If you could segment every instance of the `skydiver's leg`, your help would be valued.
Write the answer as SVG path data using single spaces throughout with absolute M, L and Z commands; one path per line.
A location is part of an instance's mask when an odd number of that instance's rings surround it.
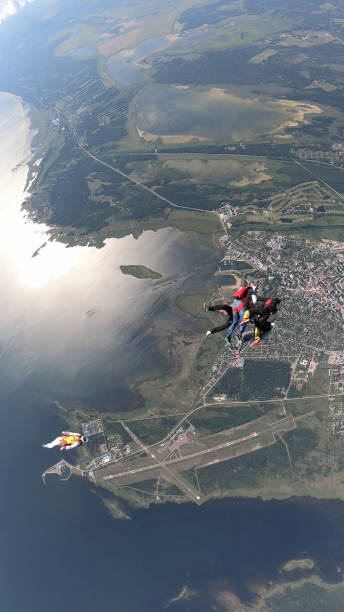
M 213 328 L 211 331 L 210 329 L 210 333 L 213 334 L 217 333 L 226 329 L 230 326 L 231 322 L 232 321 L 226 321 L 224 324 Z
M 254 341 L 251 346 L 254 348 L 255 348 L 260 344 L 261 340 L 261 332 L 259 327 L 257 323 L 256 322 L 254 333 L 254 337 L 255 337 Z
M 233 320 L 231 325 L 228 330 L 227 334 L 227 338 L 230 338 L 232 334 L 240 319 L 239 313 L 237 312 L 233 312 Z
M 49 443 L 41 445 L 44 447 L 47 448 L 52 448 L 61 444 L 62 439 L 61 437 L 57 437 L 56 439 Z
M 239 337 L 241 337 L 245 329 L 247 324 L 249 321 L 250 315 L 249 311 L 244 308 L 242 308 L 239 312 L 240 324 L 239 333 Z M 244 320 L 246 320 L 245 322 L 244 324 Z
M 269 334 L 271 330 L 273 327 L 272 323 L 266 318 L 266 320 L 262 323 L 260 331 L 261 331 L 261 338 L 266 338 Z
M 231 326 L 228 331 L 227 336 L 228 337 L 230 337 L 239 321 L 239 319 L 241 323 L 243 321 L 245 309 L 244 305 L 241 309 L 240 307 L 243 303 L 243 301 L 239 299 L 235 299 L 232 306 L 233 316 L 233 321 Z
M 272 328 L 271 324 L 268 320 L 269 315 L 265 315 L 267 316 L 261 317 L 256 321 L 255 332 L 255 340 L 253 344 L 251 345 L 254 347 L 258 346 L 259 344 L 262 340 L 263 336 L 267 334 L 271 329 Z

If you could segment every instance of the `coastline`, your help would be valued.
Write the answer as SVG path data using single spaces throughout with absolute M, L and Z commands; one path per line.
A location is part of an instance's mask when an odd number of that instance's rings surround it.
M 286 485 L 276 482 L 272 487 L 272 491 L 261 491 L 261 489 L 252 489 L 252 491 L 244 491 L 239 489 L 231 490 L 225 490 L 214 491 L 207 497 L 207 501 L 213 499 L 229 499 L 237 497 L 238 495 L 248 499 L 255 498 L 258 494 L 265 500 L 286 500 L 297 493 L 295 487 Z M 316 499 L 341 499 L 341 497 L 334 493 L 330 494 L 326 479 L 323 484 L 320 484 L 320 489 L 323 485 L 327 489 L 325 494 L 318 491 L 314 482 L 309 493 Z M 28 129 L 28 133 L 26 143 L 26 148 L 32 141 L 33 135 L 38 134 L 29 122 L 29 110 L 21 105 L 21 114 L 22 120 L 26 122 L 26 126 Z M 138 498 L 130 494 L 130 499 L 134 502 L 134 506 L 139 507 L 142 501 L 142 507 L 146 507 L 149 505 L 147 498 L 140 502 Z M 25 167 L 28 172 L 28 164 L 24 165 L 24 160 L 20 163 L 20 167 Z M 27 147 L 25 151 L 26 156 L 31 153 Z M 177 498 L 175 500 L 178 504 L 184 501 Z M 20 102 L 22 100 L 17 96 L 14 97 Z M 5 94 L 11 99 L 11 94 Z M 303 482 L 302 487 L 305 487 Z

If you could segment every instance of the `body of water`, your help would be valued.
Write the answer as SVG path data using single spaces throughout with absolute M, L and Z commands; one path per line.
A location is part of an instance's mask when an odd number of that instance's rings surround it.
M 106 608 L 114 612 L 163 612 L 168 601 L 178 596 L 186 584 L 194 594 L 194 599 L 171 605 L 171 610 L 209 612 L 222 591 L 230 591 L 247 603 L 252 601 L 251 587 L 279 578 L 278 569 L 288 560 L 305 554 L 315 559 L 317 572 L 328 580 L 338 580 L 337 566 L 343 565 L 344 531 L 342 524 L 343 507 L 341 503 L 304 500 L 290 502 L 263 502 L 259 500 L 226 500 L 209 503 L 201 507 L 192 504 L 155 506 L 148 510 L 132 511 L 132 520 L 120 521 L 112 519 L 97 496 L 91 492 L 87 482 L 74 478 L 63 484 L 50 476 L 47 486 L 43 486 L 39 476 L 47 461 L 47 452 L 40 448 L 40 442 L 62 426 L 49 406 L 26 395 L 24 391 L 8 398 L 0 417 L 2 436 L 0 477 L 2 496 L 0 508 L 1 527 L 0 580 L 0 608 L 7 612 L 59 612 L 63 601 L 73 602 L 74 608 L 89 612 Z
M 195 30 L 188 32 L 183 32 L 183 35 L 177 34 L 172 34 L 154 37 L 144 40 L 135 47 L 130 49 L 125 49 L 115 54 L 109 58 L 106 64 L 107 70 L 111 77 L 121 85 L 131 85 L 141 80 L 142 74 L 144 67 L 143 61 L 154 53 L 170 47 L 177 49 L 185 47 L 191 47 L 205 39 L 207 36 L 207 31 Z M 80 55 L 85 53 L 85 49 L 79 49 L 73 53 Z M 90 54 L 93 51 L 89 50 Z
M 60 457 L 59 451 L 42 449 L 41 443 L 55 436 L 64 426 L 52 402 L 56 397 L 79 400 L 103 404 L 111 400 L 120 404 L 124 391 L 119 384 L 136 368 L 144 368 L 157 350 L 153 342 L 142 345 L 138 352 L 135 342 L 129 342 L 155 317 L 170 317 L 166 305 L 171 293 L 197 278 L 200 255 L 186 245 L 181 234 L 174 230 L 147 232 L 136 242 L 132 237 L 109 240 L 102 250 L 84 247 L 67 248 L 63 245 L 49 242 L 34 258 L 30 257 L 47 238 L 47 228 L 33 224 L 23 214 L 20 207 L 27 169 L 25 165 L 17 166 L 29 155 L 30 137 L 28 119 L 18 98 L 0 96 L 1 162 L 0 254 L 2 287 L 2 310 L 0 324 L 0 422 L 1 428 L 0 469 L 0 609 L 6 612 L 57 612 L 64 606 L 87 612 L 104 609 L 114 612 L 162 612 L 187 584 L 194 594 L 193 600 L 171 604 L 170 608 L 185 611 L 209 612 L 220 590 L 228 589 L 247 602 L 252 597 L 249 586 L 276 578 L 280 564 L 304 554 L 314 558 L 318 571 L 330 580 L 338 579 L 337 566 L 344 562 L 343 504 L 337 502 L 312 502 L 308 500 L 263 503 L 259 500 L 233 500 L 209 503 L 199 508 L 193 504 L 155 506 L 148 510 L 132 511 L 131 521 L 114 521 L 88 482 L 74 478 L 62 484 L 52 476 L 44 487 L 40 473 Z M 161 272 L 167 280 L 162 284 L 134 279 L 120 274 L 119 265 L 139 263 Z
M 170 42 L 167 36 L 158 36 L 140 43 L 135 49 L 129 50 L 124 50 L 110 57 L 106 64 L 108 72 L 115 81 L 122 85 L 130 85 L 139 81 L 143 67 L 141 63 L 144 58 L 157 51 L 169 46 Z
M 31 222 L 22 212 L 21 205 L 27 172 L 26 164 L 17 164 L 29 157 L 31 136 L 28 119 L 18 99 L 4 95 L 0 99 L 0 128 L 3 136 L 0 147 L 0 182 L 1 190 L 0 227 L 0 255 L 2 286 L 2 316 L 0 320 L 0 344 L 2 351 L 0 381 L 7 388 L 11 380 L 14 390 L 31 376 L 40 376 L 44 388 L 51 393 L 63 387 L 64 391 L 92 403 L 96 400 L 98 409 L 103 399 L 107 408 L 119 401 L 123 411 L 123 383 L 132 377 L 133 371 L 139 377 L 151 372 L 162 373 L 163 361 L 150 331 L 152 324 L 166 317 L 166 301 L 198 276 L 203 254 L 187 243 L 184 234 L 170 227 L 156 232 L 146 231 L 136 240 L 131 235 L 121 239 L 109 239 L 103 249 L 83 247 L 68 248 L 61 243 L 48 241 L 47 227 Z M 122 274 L 120 267 L 126 265 L 140 264 L 162 273 L 162 281 L 143 280 Z

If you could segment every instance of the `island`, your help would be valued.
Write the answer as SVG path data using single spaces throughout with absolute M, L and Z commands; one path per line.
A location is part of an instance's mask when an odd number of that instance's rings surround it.
M 120 269 L 123 274 L 132 276 L 139 279 L 148 279 L 146 278 L 155 279 L 161 279 L 163 275 L 143 265 L 120 265 Z
M 42 27 L 21 36 L 20 44 L 8 54 L 8 38 L 0 39 L 0 89 L 22 97 L 29 110 L 33 136 L 25 205 L 29 220 L 46 224 L 52 240 L 84 248 L 102 248 L 107 240 L 173 228 L 180 232 L 182 245 L 188 248 L 190 271 L 164 283 L 145 283 L 145 289 L 152 299 L 148 320 L 140 319 L 137 330 L 130 328 L 136 353 L 132 363 L 125 349 L 119 357 L 132 368 L 117 390 L 117 397 L 126 396 L 126 410 L 119 409 L 112 386 L 104 390 L 100 358 L 95 364 L 96 380 L 93 396 L 65 391 L 62 400 L 52 386 L 50 399 L 64 401 L 62 414 L 71 430 L 87 433 L 88 443 L 44 472 L 67 480 L 71 475 L 84 478 L 117 518 L 129 517 L 134 508 L 169 502 L 201 504 L 219 498 L 287 499 L 297 497 L 344 500 L 344 381 L 343 316 L 344 217 L 343 8 L 339 2 L 278 2 L 274 0 L 229 2 L 184 0 L 164 3 L 116 2 L 110 13 L 106 1 L 98 0 L 104 12 L 95 18 L 92 2 L 70 3 L 67 25 L 61 12 L 42 13 Z M 234 288 L 257 281 L 261 294 L 282 299 L 274 335 L 255 349 L 246 341 L 236 360 L 219 333 L 206 339 L 206 330 L 221 320 L 203 309 L 203 302 L 232 301 Z M 286 557 L 278 585 L 255 598 L 270 596 L 265 610 L 296 609 L 293 597 L 318 609 L 319 594 L 342 610 L 343 595 L 317 577 L 317 560 Z M 162 279 L 162 274 L 142 265 L 120 265 L 122 273 L 140 279 Z M 103 367 L 116 374 L 115 341 Z M 85 306 L 88 328 L 96 323 L 94 303 Z M 226 609 L 245 610 L 229 591 Z M 110 398 L 103 410 L 98 404 L 106 393 Z M 44 255 L 43 244 L 32 256 Z M 149 347 L 153 347 L 154 360 L 147 358 Z M 339 564 L 335 574 L 343 577 Z M 178 599 L 188 596 L 184 588 Z
M 202 503 L 211 498 L 260 496 L 264 499 L 303 496 L 344 499 L 344 465 L 341 452 L 344 426 L 344 357 L 342 348 L 343 304 L 343 146 L 340 140 L 344 124 L 341 95 L 341 9 L 316 2 L 310 29 L 308 9 L 301 7 L 297 16 L 289 5 L 245 3 L 240 9 L 232 4 L 223 11 L 210 6 L 186 8 L 177 0 L 173 19 L 165 6 L 157 3 L 157 22 L 144 5 L 139 17 L 133 8 L 126 26 L 132 34 L 131 53 L 146 39 L 160 45 L 135 64 L 125 52 L 125 70 L 134 70 L 130 87 L 116 70 L 121 50 L 129 49 L 125 33 L 120 49 L 108 21 L 96 22 L 86 8 L 75 18 L 91 25 L 82 44 L 93 56 L 78 58 L 79 29 L 57 30 L 53 55 L 42 56 L 43 65 L 34 83 L 25 70 L 28 61 L 17 62 L 23 72 L 15 87 L 2 75 L 1 87 L 21 95 L 29 105 L 34 136 L 25 207 L 30 218 L 48 224 L 52 238 L 72 246 L 102 247 L 106 240 L 168 228 L 178 229 L 193 261 L 189 284 L 170 278 L 161 320 L 153 307 L 148 326 L 140 330 L 142 346 L 153 345 L 157 359 L 142 373 L 134 369 L 123 383 L 128 396 L 126 412 L 96 409 L 85 399 L 75 408 L 72 399 L 65 413 L 70 429 L 91 431 L 87 447 L 77 452 L 82 473 L 118 510 L 170 501 Z M 282 297 L 275 336 L 255 350 L 248 341 L 235 361 L 219 333 L 205 341 L 205 331 L 217 321 L 203 309 L 203 302 L 224 300 L 231 304 L 235 287 L 257 281 L 262 295 Z M 120 265 L 122 273 L 140 279 L 162 279 L 162 274 L 143 265 Z M 331 11 L 332 27 L 324 31 L 324 17 Z M 17 53 L 32 53 L 29 38 Z M 147 359 L 138 343 L 138 362 Z M 158 283 L 147 283 L 147 291 L 156 291 Z M 62 76 L 51 82 L 46 75 L 53 73 Z M 117 16 L 112 17 L 120 29 L 124 26 Z M 267 6 L 272 12 L 266 25 Z M 68 89 L 62 77 L 68 73 Z

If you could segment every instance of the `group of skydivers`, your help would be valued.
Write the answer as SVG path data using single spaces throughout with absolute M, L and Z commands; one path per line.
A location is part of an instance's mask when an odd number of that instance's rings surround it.
M 274 328 L 275 322 L 269 320 L 271 315 L 276 314 L 280 299 L 275 297 L 271 298 L 257 295 L 257 285 L 240 287 L 233 295 L 234 301 L 231 306 L 225 303 L 213 305 L 204 304 L 205 311 L 220 312 L 228 316 L 225 323 L 206 332 L 206 337 L 223 330 L 228 329 L 225 341 L 228 346 L 235 352 L 235 357 L 239 357 L 239 353 L 243 340 L 243 334 L 247 325 L 250 321 L 254 323 L 254 341 L 251 347 L 257 347 L 262 340 L 264 334 L 266 334 Z M 240 321 L 239 331 L 233 342 L 233 332 Z
M 204 308 L 206 312 L 220 312 L 226 315 L 227 319 L 225 323 L 206 332 L 206 338 L 214 334 L 223 330 L 228 329 L 225 341 L 228 346 L 234 351 L 234 358 L 239 357 L 241 347 L 243 340 L 243 334 L 247 325 L 250 321 L 254 323 L 254 341 L 251 346 L 256 347 L 261 342 L 263 335 L 271 331 L 276 323 L 269 320 L 271 315 L 276 314 L 278 306 L 280 302 L 280 298 L 269 298 L 257 295 L 257 285 L 240 287 L 233 295 L 234 301 L 232 305 L 224 303 L 214 305 L 204 304 Z M 52 448 L 60 445 L 60 451 L 73 449 L 83 444 L 88 442 L 87 435 L 65 431 L 52 442 L 42 445 L 46 448 Z M 239 333 L 234 335 L 233 333 L 240 321 Z

